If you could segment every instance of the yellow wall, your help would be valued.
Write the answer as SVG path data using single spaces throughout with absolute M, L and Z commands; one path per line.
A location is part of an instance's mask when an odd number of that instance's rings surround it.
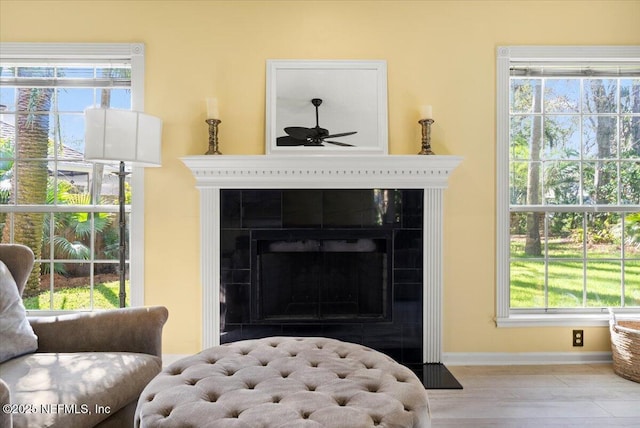
M 221 150 L 227 154 L 259 154 L 264 152 L 265 59 L 385 59 L 388 63 L 389 147 L 392 154 L 414 153 L 419 149 L 418 105 L 431 104 L 434 110 L 433 147 L 436 153 L 462 155 L 465 161 L 453 174 L 445 198 L 445 263 L 444 352 L 500 352 L 571 351 L 570 328 L 496 328 L 492 320 L 495 314 L 495 52 L 498 45 L 535 44 L 563 45 L 640 44 L 640 1 L 181 1 L 0 1 L 0 40 L 36 42 L 144 42 L 146 46 L 146 111 L 164 119 L 163 167 L 146 171 L 146 217 L 145 304 L 167 305 L 171 317 L 165 329 L 165 353 L 190 353 L 200 350 L 199 201 L 193 178 L 179 157 L 204 153 L 207 145 L 204 98 L 217 95 L 223 122 L 220 129 Z M 604 328 L 587 328 L 584 351 L 608 351 L 608 331 Z

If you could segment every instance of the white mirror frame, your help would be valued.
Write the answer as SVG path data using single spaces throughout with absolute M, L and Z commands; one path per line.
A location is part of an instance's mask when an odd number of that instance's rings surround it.
M 347 155 L 388 154 L 387 75 L 387 66 L 385 60 L 267 60 L 266 105 L 266 154 L 342 154 Z M 313 128 L 316 124 L 315 106 L 310 101 L 314 98 L 319 98 L 324 101 L 318 108 L 320 126 L 329 130 L 330 134 L 358 131 L 356 134 L 332 139 L 336 141 L 354 145 L 349 147 L 326 143 L 322 146 L 278 146 L 277 138 L 285 136 L 284 127 L 295 126 Z

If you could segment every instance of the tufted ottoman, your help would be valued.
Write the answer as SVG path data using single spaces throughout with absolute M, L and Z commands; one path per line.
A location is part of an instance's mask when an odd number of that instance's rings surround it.
M 430 427 L 427 392 L 413 372 L 382 353 L 363 346 L 325 338 L 270 337 L 262 339 L 240 341 L 207 349 L 198 354 L 178 361 L 167 367 L 147 385 L 140 397 L 136 411 L 136 427 L 151 428 L 161 427 L 308 428 L 332 427 L 339 428 L 390 427 Z

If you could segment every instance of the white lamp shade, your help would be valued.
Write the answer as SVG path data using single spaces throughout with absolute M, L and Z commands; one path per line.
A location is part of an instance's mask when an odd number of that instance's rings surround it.
M 140 166 L 159 166 L 161 162 L 161 144 L 162 122 L 159 118 L 136 111 L 98 108 L 90 108 L 85 110 L 85 159 L 94 161 L 103 162 L 126 161 Z

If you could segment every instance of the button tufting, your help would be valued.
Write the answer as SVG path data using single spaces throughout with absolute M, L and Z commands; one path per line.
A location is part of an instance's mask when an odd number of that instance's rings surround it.
M 272 402 L 275 403 L 279 403 L 281 401 L 281 397 L 279 396 L 275 396 L 272 398 Z

